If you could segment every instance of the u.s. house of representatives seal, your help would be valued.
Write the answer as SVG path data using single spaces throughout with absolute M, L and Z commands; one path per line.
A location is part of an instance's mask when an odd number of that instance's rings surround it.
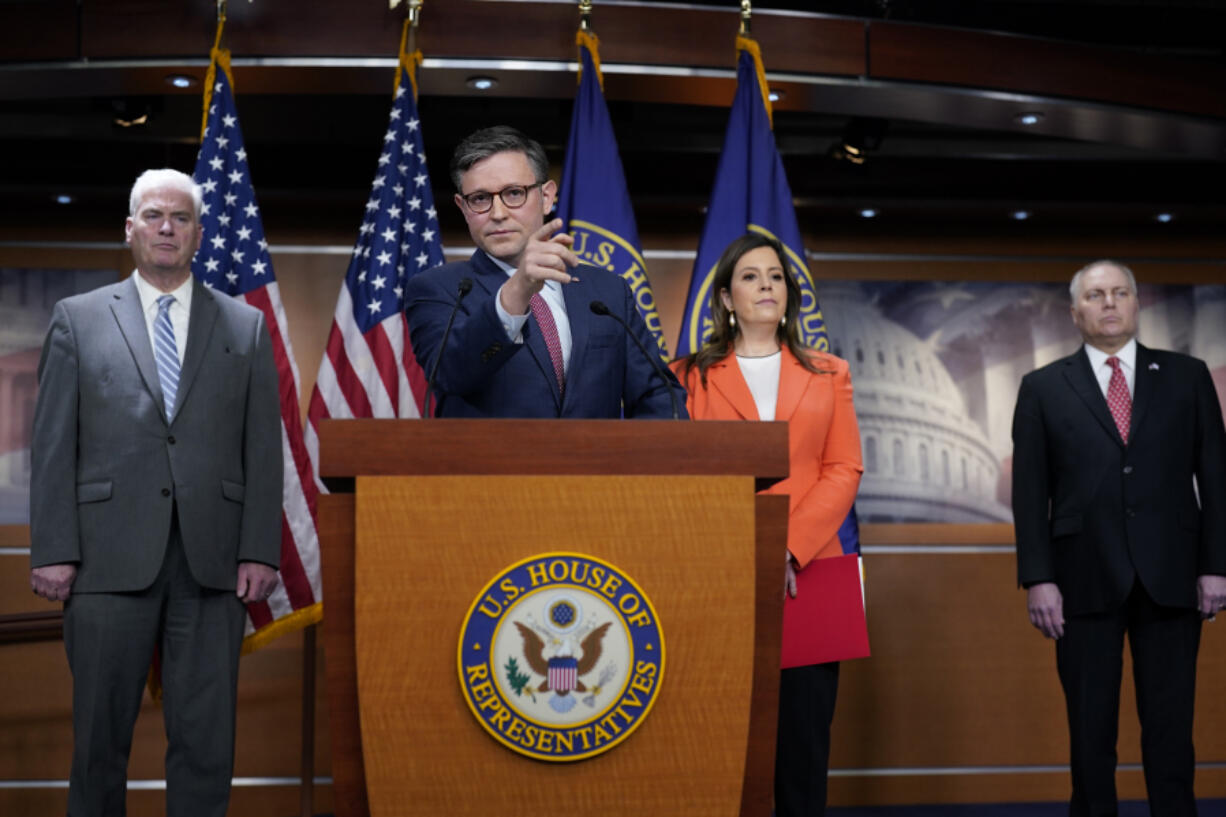
M 511 565 L 490 581 L 477 595 L 461 627 L 458 660 L 459 679 L 470 709 L 487 732 L 505 746 L 521 754 L 544 761 L 575 761 L 603 753 L 625 740 L 645 719 L 658 695 L 664 672 L 663 630 L 649 599 L 630 577 L 614 566 L 591 556 L 574 553 L 544 553 Z

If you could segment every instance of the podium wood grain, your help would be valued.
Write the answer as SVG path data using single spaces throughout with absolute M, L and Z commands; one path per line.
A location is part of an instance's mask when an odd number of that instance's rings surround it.
M 367 790 L 372 815 L 430 814 L 485 815 L 497 804 L 513 804 L 517 813 L 604 811 L 678 815 L 740 814 L 754 675 L 755 539 L 753 481 L 747 477 L 542 476 L 544 477 L 358 477 L 355 580 L 356 655 Z M 584 553 L 605 560 L 630 576 L 653 602 L 663 631 L 666 661 L 654 708 L 634 734 L 601 756 L 570 763 L 549 763 L 526 758 L 505 748 L 484 731 L 466 704 L 457 676 L 457 641 L 464 616 L 481 589 L 503 569 L 530 556 L 553 551 Z

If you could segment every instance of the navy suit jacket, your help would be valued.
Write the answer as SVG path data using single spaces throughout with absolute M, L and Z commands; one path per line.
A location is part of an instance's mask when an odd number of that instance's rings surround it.
M 1131 425 L 1127 446 L 1120 437 L 1083 348 L 1023 377 L 1014 416 L 1013 496 L 1019 579 L 1024 586 L 1053 580 L 1061 589 L 1066 615 L 1103 612 L 1122 605 L 1137 577 L 1157 604 L 1191 609 L 1197 605 L 1196 577 L 1203 574 L 1226 574 L 1226 437 L 1220 405 L 1207 366 L 1200 360 L 1177 353 L 1149 349 L 1138 344 Z
M 573 271 L 579 280 L 562 286 L 572 338 L 572 345 L 564 395 L 559 390 L 548 351 L 533 318 L 525 323 L 523 344 L 510 341 L 495 308 L 496 293 L 509 276 L 480 249 L 468 261 L 449 263 L 411 278 L 406 293 L 406 309 L 413 354 L 427 375 L 435 362 L 447 320 L 455 303 L 460 280 L 471 277 L 474 286 L 460 305 L 436 375 L 437 417 L 572 418 L 671 418 L 671 402 L 665 381 L 614 319 L 593 314 L 588 305 L 597 299 L 624 320 L 649 352 L 658 356 L 658 347 L 634 305 L 633 295 L 622 277 L 602 269 L 582 264 Z M 660 366 L 676 391 L 681 417 L 686 417 L 684 391 L 671 372 Z

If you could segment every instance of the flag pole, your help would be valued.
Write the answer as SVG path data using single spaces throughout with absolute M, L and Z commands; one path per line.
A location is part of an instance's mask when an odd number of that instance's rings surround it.
M 202 120 L 200 136 L 202 142 L 207 128 L 209 111 L 219 63 L 221 63 L 223 71 L 229 76 L 229 52 L 220 48 L 226 17 L 226 0 L 217 0 L 217 25 L 214 44 L 210 52 L 210 62 L 204 82 Z
M 579 6 L 580 22 L 576 37 L 576 44 L 581 49 L 585 47 L 588 49 L 599 85 L 603 93 L 603 75 L 601 69 L 599 51 L 599 40 L 591 24 L 591 16 L 592 4 L 591 0 L 580 0 Z M 576 79 L 577 83 L 582 83 L 583 65 L 582 54 L 579 53 L 579 68 Z
M 751 36 L 751 21 L 752 11 L 751 0 L 741 0 L 740 23 L 739 36 L 747 38 Z
M 417 36 L 421 9 L 424 4 L 424 0 L 408 0 L 406 7 L 408 13 L 403 25 L 401 41 L 398 56 L 400 67 L 408 74 L 413 92 L 414 100 L 418 97 L 416 70 L 423 60 L 423 56 L 417 46 Z M 399 75 L 397 74 L 394 84 L 394 88 L 399 86 Z

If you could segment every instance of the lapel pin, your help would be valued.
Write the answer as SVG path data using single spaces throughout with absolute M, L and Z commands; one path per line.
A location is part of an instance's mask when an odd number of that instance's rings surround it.
M 1147 368 L 1152 371 L 1156 371 L 1160 369 L 1159 363 L 1155 362 L 1151 362 Z

